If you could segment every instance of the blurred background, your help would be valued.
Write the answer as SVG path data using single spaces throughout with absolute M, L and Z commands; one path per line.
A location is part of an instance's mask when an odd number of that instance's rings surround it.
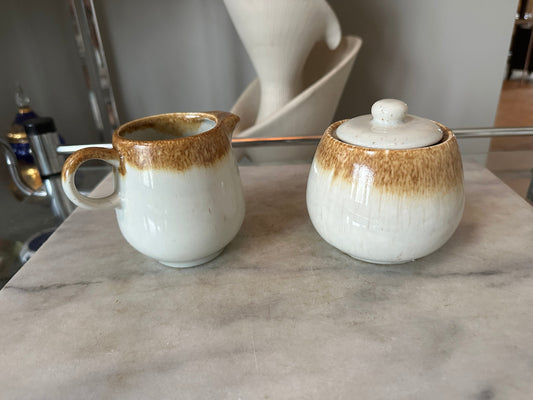
M 385 97 L 396 97 L 408 103 L 411 112 L 431 118 L 452 127 L 493 126 L 517 9 L 517 0 L 449 0 L 444 2 L 433 0 L 386 0 L 364 1 L 330 0 L 330 4 L 339 18 L 344 34 L 359 35 L 364 42 L 338 108 L 337 119 L 368 113 L 374 100 Z M 221 0 L 93 0 L 119 116 L 121 122 L 156 113 L 230 108 L 255 74 Z M 96 142 L 99 138 L 92 113 L 74 31 L 72 13 L 69 0 L 3 0 L 0 6 L 0 37 L 3 59 L 0 65 L 0 126 L 8 128 L 16 111 L 13 99 L 15 83 L 19 82 L 32 100 L 32 106 L 39 114 L 53 116 L 61 133 L 69 144 Z

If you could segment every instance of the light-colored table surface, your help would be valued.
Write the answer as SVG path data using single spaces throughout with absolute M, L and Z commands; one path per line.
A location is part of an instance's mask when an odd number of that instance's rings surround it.
M 247 202 L 247 215 L 239 235 L 214 262 L 184 271 L 167 268 L 135 252 L 121 237 L 112 211 L 76 211 L 0 293 L 0 398 L 5 399 L 80 399 L 84 398 L 185 399 L 532 399 L 533 391 L 533 209 L 485 169 L 469 163 L 465 167 L 467 201 L 463 220 L 452 239 L 438 252 L 415 262 L 398 266 L 378 266 L 353 260 L 325 243 L 314 230 L 308 218 L 305 203 L 305 188 L 309 165 L 241 167 Z

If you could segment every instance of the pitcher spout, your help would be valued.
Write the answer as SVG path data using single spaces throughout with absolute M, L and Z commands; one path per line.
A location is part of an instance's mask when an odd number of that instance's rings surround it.
M 215 111 L 210 113 L 214 115 L 217 120 L 217 124 L 221 129 L 228 137 L 231 141 L 235 128 L 240 121 L 240 117 L 232 113 L 228 112 Z

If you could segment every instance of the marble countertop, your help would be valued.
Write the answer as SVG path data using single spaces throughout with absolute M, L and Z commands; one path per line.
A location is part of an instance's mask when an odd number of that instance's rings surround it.
M 16 199 L 11 190 L 11 179 L 3 158 L 0 162 L 0 289 L 15 274 L 22 265 L 19 255 L 24 243 L 39 233 L 53 229 L 61 223 L 60 219 L 54 215 L 47 199 L 30 199 L 26 198 L 21 201 Z M 77 171 L 76 180 L 79 189 L 86 193 L 92 190 L 110 171 L 108 167 L 84 165 Z
M 530 399 L 533 388 L 533 209 L 487 170 L 473 164 L 465 164 L 467 202 L 463 219 L 452 239 L 437 252 L 413 263 L 383 267 L 354 260 L 325 243 L 313 229 L 306 212 L 305 189 L 309 165 L 241 167 L 248 213 L 238 236 L 216 260 L 204 266 L 181 270 L 165 267 L 133 250 L 120 235 L 112 210 L 98 211 L 77 210 L 0 292 L 0 394 L 5 399 L 153 398 L 218 399 Z

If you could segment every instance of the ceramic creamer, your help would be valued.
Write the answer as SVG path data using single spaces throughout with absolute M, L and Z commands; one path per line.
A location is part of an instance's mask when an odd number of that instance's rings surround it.
M 307 189 L 307 206 L 312 223 L 323 239 L 340 250 L 355 258 L 368 262 L 385 264 L 404 263 L 428 255 L 442 246 L 452 235 L 460 222 L 464 207 L 463 172 L 461 158 L 456 138 L 451 130 L 441 124 L 407 114 L 407 106 L 398 100 L 386 99 L 373 104 L 372 115 L 336 122 L 327 128 L 317 149 L 309 175 Z
M 222 112 L 177 113 L 152 116 L 129 122 L 117 129 L 113 135 L 113 149 L 88 148 L 78 151 L 69 157 L 64 165 L 62 177 L 65 192 L 74 203 L 83 208 L 115 208 L 119 227 L 126 240 L 138 251 L 166 265 L 174 267 L 187 267 L 202 264 L 216 257 L 237 234 L 243 221 L 245 210 L 243 194 L 239 173 L 231 147 L 231 135 L 239 118 L 233 114 Z M 89 198 L 79 193 L 74 182 L 75 172 L 82 163 L 91 159 L 105 160 L 114 167 L 115 185 L 114 192 L 106 198 Z

